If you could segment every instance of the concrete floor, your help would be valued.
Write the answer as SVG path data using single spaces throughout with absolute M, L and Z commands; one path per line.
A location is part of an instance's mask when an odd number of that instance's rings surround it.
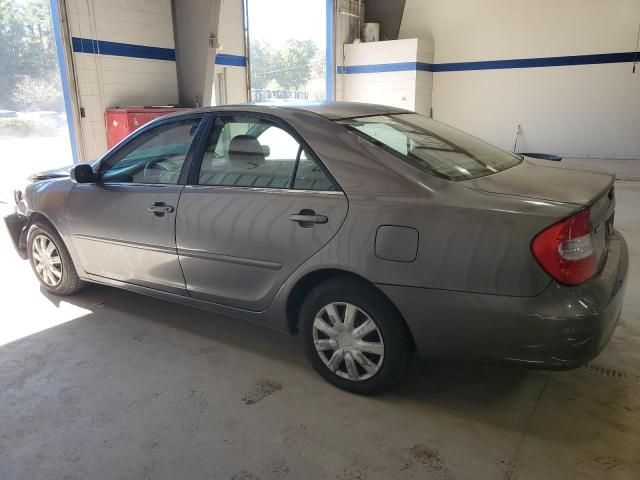
M 2 312 L 0 327 L 0 479 L 310 479 L 640 479 L 640 183 L 618 182 L 617 226 L 629 241 L 632 257 L 631 275 L 622 321 L 607 349 L 588 368 L 554 373 L 472 364 L 414 364 L 401 389 L 373 399 L 340 392 L 323 381 L 307 365 L 297 339 L 204 312 L 105 287 L 93 286 L 77 297 L 64 299 L 47 296 L 41 291 L 27 264 L 15 257 L 3 228 L 0 237 Z

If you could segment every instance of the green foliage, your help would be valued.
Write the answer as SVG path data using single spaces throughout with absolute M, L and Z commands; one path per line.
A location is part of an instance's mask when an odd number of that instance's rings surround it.
M 287 89 L 297 89 L 307 83 L 311 77 L 311 62 L 317 50 L 316 45 L 310 40 L 289 40 L 284 48 L 279 51 L 276 60 L 280 67 L 276 79 L 280 85 Z
M 283 88 L 289 90 L 296 90 L 302 87 L 311 79 L 315 64 L 319 62 L 317 58 L 318 48 L 312 40 L 289 40 L 282 49 L 275 50 L 268 42 L 253 40 L 251 44 L 251 72 L 252 88 L 262 89 L 267 87 L 269 83 L 274 81 Z
M 260 89 L 264 89 L 273 77 L 272 71 L 274 68 L 274 53 L 270 45 L 266 42 L 258 40 L 251 40 L 250 46 L 251 60 L 251 78 L 252 88 Z
M 29 77 L 24 77 L 18 81 L 14 89 L 13 98 L 16 104 L 24 111 L 48 110 L 59 111 L 63 111 L 63 99 L 59 80 L 48 74 L 48 78 L 36 79 Z
M 0 109 L 14 109 L 20 106 L 16 99 L 16 86 L 28 77 L 37 81 L 44 81 L 58 75 L 57 63 L 49 3 L 48 0 L 29 0 L 25 2 L 17 2 L 13 0 L 0 0 L 0 63 L 2 67 L 0 71 Z
M 34 121 L 29 119 L 13 118 L 4 119 L 0 118 L 0 137 L 13 137 L 36 136 L 38 137 L 55 135 L 55 128 L 48 124 Z

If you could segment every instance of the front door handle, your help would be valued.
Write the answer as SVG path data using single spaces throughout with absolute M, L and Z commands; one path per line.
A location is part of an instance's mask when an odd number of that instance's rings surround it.
M 174 207 L 169 205 L 167 205 L 163 202 L 155 202 L 155 203 L 148 207 L 148 211 L 153 212 L 155 215 L 160 217 L 165 215 L 166 213 L 170 213 L 174 211 Z
M 293 214 L 289 216 L 290 220 L 298 223 L 301 227 L 306 228 L 310 228 L 317 224 L 326 224 L 328 221 L 328 217 L 324 215 L 317 215 L 314 210 L 307 209 L 303 209 L 297 214 Z

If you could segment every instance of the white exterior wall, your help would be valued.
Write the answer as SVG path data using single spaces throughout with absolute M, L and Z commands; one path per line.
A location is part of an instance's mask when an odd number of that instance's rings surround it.
M 100 157 L 107 149 L 104 113 L 108 107 L 174 104 L 178 102 L 177 78 L 175 61 L 138 58 L 88 53 L 74 52 L 73 56 L 80 106 L 84 108 L 86 116 L 81 119 L 81 131 L 83 140 L 84 160 L 90 160 Z M 171 0 L 66 0 L 70 28 L 72 37 L 173 49 L 174 39 Z
M 217 54 L 230 55 L 238 57 L 245 57 L 244 19 L 243 14 L 243 0 L 222 0 L 218 32 L 220 45 Z M 214 75 L 223 74 L 225 81 L 225 95 L 227 104 L 243 103 L 248 101 L 247 94 L 247 86 L 246 67 L 238 66 L 222 65 L 216 62 Z M 216 99 L 222 98 L 216 91 Z
M 433 77 L 433 117 L 508 149 L 513 147 L 517 125 L 522 125 L 522 133 L 518 142 L 518 151 L 537 151 L 572 156 L 620 158 L 640 158 L 640 70 L 633 76 L 631 63 L 471 71 L 436 72 Z M 603 1 L 599 0 L 484 0 L 480 2 L 473 0 L 407 0 L 399 37 L 433 39 L 435 46 L 435 63 L 482 61 L 626 52 L 634 51 L 640 16 L 640 0 Z
M 371 73 L 348 73 L 350 66 L 362 67 L 370 65 L 377 66 L 391 65 L 408 62 L 421 62 L 429 64 L 433 63 L 433 49 L 431 43 L 413 38 L 409 39 L 344 45 L 344 66 L 348 72 L 337 75 L 336 100 L 375 103 L 413 110 L 429 115 L 431 106 L 431 93 L 432 73 L 413 69 L 401 71 L 383 71 Z

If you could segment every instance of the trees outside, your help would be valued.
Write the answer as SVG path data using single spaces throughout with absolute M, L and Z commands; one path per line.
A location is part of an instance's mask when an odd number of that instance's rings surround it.
M 0 109 L 21 110 L 61 110 L 63 103 L 54 40 L 49 0 L 28 0 L 19 2 L 14 0 L 0 0 L 0 71 Z
M 251 40 L 250 44 L 251 62 L 251 87 L 257 89 L 262 89 L 266 88 L 270 81 L 276 79 L 273 75 L 273 70 L 275 69 L 274 60 L 275 53 L 272 48 L 267 42 L 259 40 Z
M 59 80 L 50 74 L 47 74 L 41 78 L 34 78 L 30 76 L 24 76 L 16 83 L 13 94 L 13 99 L 22 111 L 34 111 L 43 110 L 60 112 L 64 108 L 62 96 L 59 88 L 54 87 L 59 84 Z
M 251 62 L 251 89 L 268 89 L 275 84 L 284 90 L 293 91 L 298 91 L 306 86 L 312 78 L 323 75 L 324 71 L 324 53 L 320 51 L 315 43 L 311 40 L 292 40 L 286 42 L 283 47 L 277 49 L 271 46 L 268 42 L 260 40 L 252 40 L 250 44 Z
M 305 85 L 310 80 L 312 71 L 312 61 L 318 49 L 314 43 L 310 40 L 289 40 L 283 48 L 278 50 L 274 60 L 276 69 L 274 73 L 274 77 L 280 85 L 289 90 L 296 90 Z

